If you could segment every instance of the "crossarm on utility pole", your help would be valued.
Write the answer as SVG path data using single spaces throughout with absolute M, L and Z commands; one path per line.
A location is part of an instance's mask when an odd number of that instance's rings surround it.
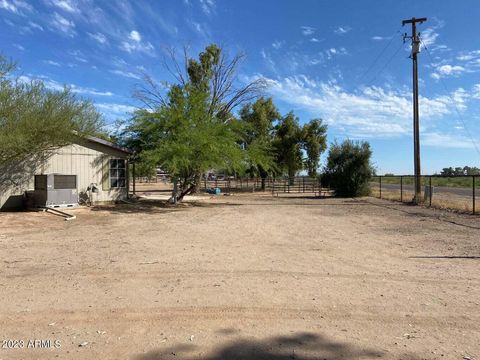
M 427 21 L 427 18 L 423 17 L 425 18 L 415 18 L 404 20 L 402 21 L 402 25 L 414 23 L 422 23 Z

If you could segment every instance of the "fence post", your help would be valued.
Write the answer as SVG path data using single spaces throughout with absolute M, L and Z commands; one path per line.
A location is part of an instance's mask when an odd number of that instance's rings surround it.
M 382 197 L 382 178 L 383 177 L 379 176 L 379 194 L 381 200 Z
M 429 179 L 429 205 L 431 208 L 432 204 L 432 198 L 433 194 L 432 187 L 432 177 L 430 174 Z
M 472 211 L 474 216 L 476 212 L 475 206 L 476 204 L 475 202 L 476 198 L 475 183 L 475 175 L 473 175 L 472 178 Z
M 403 176 L 400 176 L 400 192 L 401 190 L 400 199 L 403 204 Z

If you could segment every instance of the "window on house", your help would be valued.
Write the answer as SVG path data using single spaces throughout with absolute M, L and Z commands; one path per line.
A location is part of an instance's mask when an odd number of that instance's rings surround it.
M 110 187 L 113 188 L 122 188 L 126 187 L 126 163 L 124 159 L 110 159 Z

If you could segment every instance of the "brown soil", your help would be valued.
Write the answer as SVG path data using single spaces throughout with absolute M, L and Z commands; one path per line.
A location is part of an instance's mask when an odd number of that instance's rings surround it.
M 78 219 L 68 222 L 47 213 L 0 213 L 0 339 L 24 340 L 24 348 L 31 339 L 60 340 L 60 348 L 0 349 L 0 359 L 123 359 L 142 360 L 165 359 L 253 360 L 268 359 L 480 359 L 480 218 L 403 205 L 375 199 L 317 199 L 292 195 L 276 197 L 256 194 L 203 198 L 174 208 L 165 206 L 158 200 L 144 200 L 134 205 L 122 205 L 72 210 Z

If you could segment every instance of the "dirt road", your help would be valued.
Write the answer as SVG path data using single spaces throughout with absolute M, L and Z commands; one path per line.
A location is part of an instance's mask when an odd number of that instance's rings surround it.
M 127 359 L 138 360 L 171 359 L 245 360 L 274 359 L 480 359 L 480 219 L 391 203 L 370 198 L 358 200 L 344 199 L 274 198 L 270 196 L 237 195 L 203 200 L 174 209 L 157 206 L 158 202 L 143 202 L 139 204 L 76 210 L 77 219 L 71 222 L 43 213 L 0 214 L 0 336 L 5 348 L 0 349 L 0 359 Z M 24 341 L 23 348 L 12 349 L 7 339 Z M 45 341 L 29 347 L 31 339 Z

